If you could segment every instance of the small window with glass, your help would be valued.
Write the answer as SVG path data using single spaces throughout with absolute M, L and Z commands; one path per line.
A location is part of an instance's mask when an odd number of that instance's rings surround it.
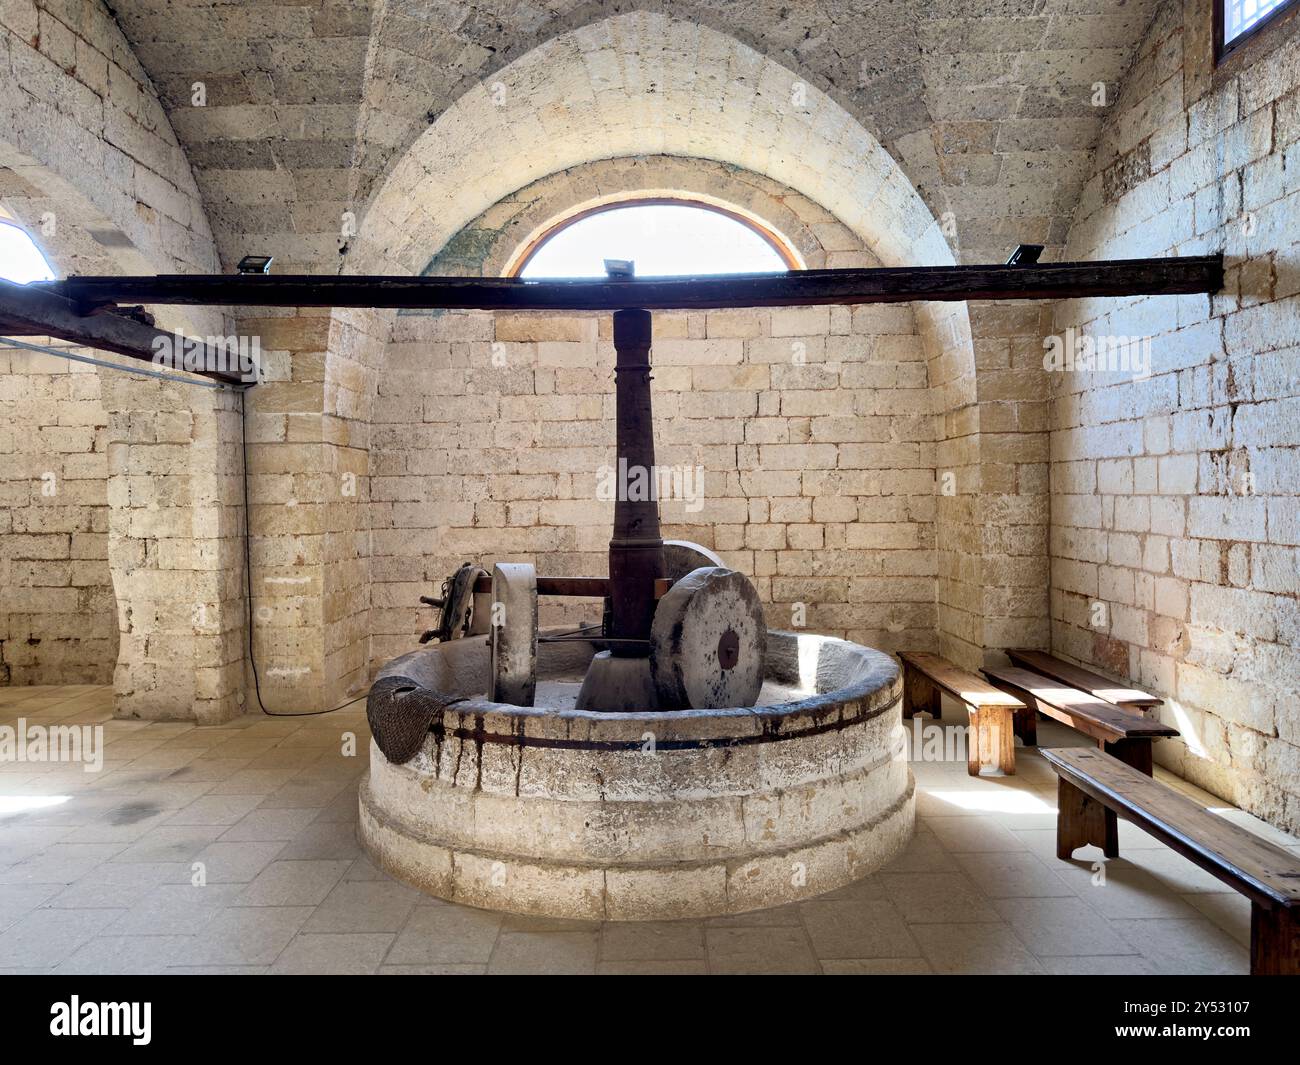
M 1216 0 L 1215 19 L 1216 56 L 1222 58 L 1244 43 L 1294 6 L 1299 0 Z

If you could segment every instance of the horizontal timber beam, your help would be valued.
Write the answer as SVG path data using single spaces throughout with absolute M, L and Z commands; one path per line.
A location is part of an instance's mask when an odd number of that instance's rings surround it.
M 82 346 L 115 353 L 151 364 L 155 363 L 156 342 L 162 337 L 169 346 L 175 346 L 176 334 L 162 331 L 137 319 L 113 313 L 85 314 L 81 307 L 46 286 L 31 284 L 21 285 L 0 279 L 0 336 L 50 336 Z M 224 384 L 239 385 L 245 383 L 238 374 L 219 369 L 189 371 Z M 221 366 L 224 361 L 221 355 L 205 344 L 196 354 L 204 366 Z
M 72 300 L 84 311 L 120 304 L 174 304 L 282 307 L 348 307 L 405 309 L 471 309 L 501 311 L 606 311 L 628 308 L 655 310 L 1002 299 L 1043 299 L 1217 292 L 1223 285 L 1222 255 L 1023 265 L 984 265 L 793 271 L 785 273 L 628 280 L 525 280 L 516 278 L 349 275 L 228 275 L 86 276 L 41 283 L 46 290 Z

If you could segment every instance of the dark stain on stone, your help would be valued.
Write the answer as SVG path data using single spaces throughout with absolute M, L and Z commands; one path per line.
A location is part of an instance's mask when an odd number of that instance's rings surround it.
M 162 812 L 162 808 L 156 803 L 145 801 L 137 801 L 123 804 L 108 811 L 107 818 L 109 824 L 117 826 L 135 824 L 145 820 Z

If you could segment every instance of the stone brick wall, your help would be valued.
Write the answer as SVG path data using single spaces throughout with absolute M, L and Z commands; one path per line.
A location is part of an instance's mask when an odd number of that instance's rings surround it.
M 935 460 L 938 421 L 932 412 L 925 353 L 910 306 L 655 313 L 654 386 L 658 464 L 704 470 L 704 505 L 694 513 L 680 500 L 661 505 L 666 536 L 702 542 L 755 580 L 774 626 L 789 628 L 801 603 L 807 629 L 841 635 L 887 649 L 936 645 Z M 613 460 L 613 355 L 609 317 L 467 314 L 399 316 L 379 381 L 370 456 L 374 524 L 372 625 L 376 660 L 409 650 L 430 616 L 416 601 L 462 561 L 529 560 L 546 573 L 604 575 L 613 504 L 596 499 L 597 469 Z M 483 214 L 450 243 L 430 268 L 452 273 L 497 272 L 539 222 L 584 205 L 595 189 L 606 195 L 649 190 L 708 195 L 750 209 L 788 235 L 810 265 L 875 265 L 874 256 L 824 209 L 765 178 L 703 161 L 647 158 L 590 164 L 541 180 Z M 558 623 L 599 616 L 599 603 L 547 603 L 546 620 Z
M 212 272 L 219 267 L 205 210 L 190 165 L 147 75 L 106 4 L 83 0 L 14 0 L 0 5 L 0 192 L 4 209 L 25 225 L 58 273 Z M 107 497 L 107 558 L 117 601 L 118 659 L 113 674 L 118 715 L 219 721 L 239 713 L 244 696 L 244 615 L 237 401 L 229 394 L 106 372 L 99 376 L 100 401 L 107 416 L 103 448 L 106 482 L 86 491 Z M 229 334 L 232 330 L 218 310 L 160 308 L 158 324 L 200 335 Z M 61 586 L 40 593 L 52 610 L 69 597 Z M 4 387 L 25 388 L 24 382 L 5 380 Z
M 1069 302 L 1056 307 L 1056 333 L 1071 327 L 1091 335 L 1150 338 L 1150 377 L 1099 371 L 1054 374 L 1051 432 L 1052 641 L 1056 651 L 1131 678 L 1167 699 L 1162 715 L 1183 737 L 1157 745 L 1159 759 L 1194 782 L 1285 828 L 1300 829 L 1300 573 L 1300 447 L 1300 224 L 1300 39 L 1291 23 L 1272 27 L 1215 70 L 1207 4 L 1166 2 L 1145 38 L 1082 193 L 1068 247 L 1071 259 L 1227 251 L 1227 284 L 1223 295 Z
M 107 464 L 108 416 L 102 403 L 100 375 L 96 368 L 37 353 L 7 349 L 0 343 L 0 684 L 39 684 L 110 683 L 117 655 L 118 623 L 107 554 L 108 525 Z
M 33 232 L 49 259 L 66 273 L 98 266 L 97 272 L 116 272 L 107 263 L 137 273 L 211 271 L 217 264 L 207 217 L 187 159 L 159 102 L 151 82 L 105 3 L 96 0 L 8 0 L 0 8 L 0 167 L 9 168 L 23 184 L 15 189 L 0 181 L 6 204 Z

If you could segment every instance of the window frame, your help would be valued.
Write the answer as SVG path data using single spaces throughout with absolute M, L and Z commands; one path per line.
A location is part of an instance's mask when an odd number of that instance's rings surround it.
M 592 216 L 611 211 L 646 206 L 679 206 L 703 209 L 721 215 L 741 224 L 764 240 L 786 265 L 787 270 L 800 270 L 804 268 L 796 252 L 782 236 L 755 219 L 739 212 L 714 203 L 686 196 L 634 196 L 593 205 L 568 215 L 551 225 L 532 238 L 517 252 L 505 276 L 517 278 L 544 244 L 571 226 Z
M 1226 23 L 1226 5 L 1229 0 L 1213 0 L 1213 26 L 1214 58 L 1216 65 L 1233 55 L 1244 46 L 1256 39 L 1259 34 L 1275 26 L 1283 17 L 1293 13 L 1300 4 L 1300 0 L 1287 0 L 1250 28 L 1230 41 L 1225 41 Z

